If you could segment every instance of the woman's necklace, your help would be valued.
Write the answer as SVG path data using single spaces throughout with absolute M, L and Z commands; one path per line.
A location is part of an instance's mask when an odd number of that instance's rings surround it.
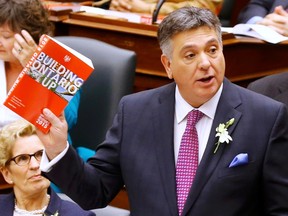
M 41 209 L 34 210 L 30 211 L 28 211 L 24 209 L 20 209 L 17 205 L 17 203 L 15 199 L 14 215 L 17 216 L 19 215 L 24 216 L 40 215 L 42 216 L 44 213 L 47 207 L 50 200 L 50 195 L 47 194 L 47 196 L 48 200 L 47 205 L 46 205 Z

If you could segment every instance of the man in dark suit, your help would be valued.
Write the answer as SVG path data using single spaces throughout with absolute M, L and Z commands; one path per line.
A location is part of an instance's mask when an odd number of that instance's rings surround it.
M 250 83 L 247 87 L 249 89 L 254 91 L 272 98 L 285 104 L 288 106 L 288 72 L 282 72 L 282 73 L 270 75 L 254 81 Z
M 190 7 L 184 7 L 169 14 L 159 25 L 158 38 L 163 53 L 161 59 L 169 78 L 173 78 L 175 82 L 158 88 L 126 96 L 121 100 L 117 114 L 104 142 L 97 149 L 97 153 L 85 164 L 66 142 L 66 133 L 67 125 L 63 116 L 57 117 L 47 109 L 42 110 L 45 116 L 52 124 L 49 134 L 42 134 L 39 130 L 39 135 L 45 146 L 45 153 L 42 159 L 41 168 L 44 174 L 84 208 L 88 209 L 106 206 L 125 184 L 128 194 L 132 216 L 179 216 L 176 174 L 178 159 L 182 145 L 181 138 L 187 122 L 186 117 L 191 110 L 197 110 L 205 114 L 196 125 L 199 141 L 199 151 L 195 158 L 199 160 L 199 165 L 181 215 L 198 216 L 239 216 L 288 215 L 288 139 L 287 110 L 283 104 L 236 85 L 224 78 L 225 68 L 220 23 L 218 18 L 208 10 Z
M 251 0 L 244 9 L 240 13 L 238 18 L 238 22 L 241 23 L 260 24 L 268 26 L 274 29 L 279 33 L 285 36 L 288 36 L 288 15 L 287 11 L 288 7 L 288 0 Z

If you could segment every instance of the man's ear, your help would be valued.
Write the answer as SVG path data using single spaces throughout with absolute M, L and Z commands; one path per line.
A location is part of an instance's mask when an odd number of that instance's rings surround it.
M 165 69 L 169 79 L 173 79 L 173 76 L 171 68 L 171 63 L 170 59 L 165 55 L 163 53 L 161 56 L 161 61 Z

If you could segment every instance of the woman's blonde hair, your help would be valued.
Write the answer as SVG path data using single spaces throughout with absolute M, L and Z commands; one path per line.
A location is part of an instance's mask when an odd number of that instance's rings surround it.
M 36 131 L 35 126 L 24 120 L 20 120 L 13 122 L 3 127 L 0 131 L 0 167 L 4 167 L 6 163 L 12 156 L 12 149 L 17 139 L 20 137 L 30 136 L 36 134 Z

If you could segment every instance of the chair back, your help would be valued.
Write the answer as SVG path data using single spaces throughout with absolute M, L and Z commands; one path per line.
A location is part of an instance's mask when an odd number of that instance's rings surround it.
M 94 66 L 94 70 L 90 76 L 85 82 L 82 87 L 81 97 L 78 112 L 78 117 L 77 124 L 68 132 L 71 136 L 74 148 L 75 147 L 83 146 L 94 150 L 104 139 L 107 131 L 111 125 L 120 100 L 123 96 L 133 92 L 133 87 L 136 65 L 136 56 L 135 52 L 116 47 L 112 45 L 90 38 L 71 36 L 57 36 L 54 38 L 84 55 L 92 60 Z
M 230 27 L 231 25 L 231 21 L 233 9 L 235 1 L 236 0 L 224 0 L 223 3 L 222 8 L 219 15 L 219 18 L 223 27 Z
M 232 27 L 237 24 L 238 24 L 238 18 L 239 14 L 244 7 L 248 4 L 250 0 L 224 0 L 222 8 L 219 15 L 219 18 L 223 27 Z

